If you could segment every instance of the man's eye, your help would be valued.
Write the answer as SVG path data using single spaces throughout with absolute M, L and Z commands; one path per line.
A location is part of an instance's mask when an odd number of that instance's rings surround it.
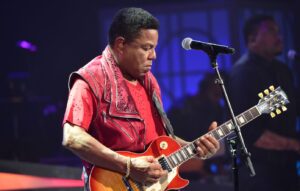
M 153 49 L 152 48 L 152 46 L 143 46 L 142 49 L 146 51 Z

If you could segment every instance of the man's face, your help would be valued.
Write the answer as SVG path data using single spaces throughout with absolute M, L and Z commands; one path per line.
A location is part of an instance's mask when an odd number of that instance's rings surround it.
M 157 45 L 158 41 L 158 31 L 153 29 L 141 29 L 139 36 L 137 38 L 130 42 L 126 42 L 126 38 L 124 44 L 122 51 L 122 55 L 119 59 L 120 68 L 122 69 L 123 73 L 125 73 L 125 77 L 126 79 L 126 74 L 129 74 L 131 78 L 132 77 L 136 79 L 143 77 L 150 70 L 152 66 L 152 61 L 156 58 L 156 54 L 155 49 Z
M 271 21 L 265 21 L 260 24 L 256 35 L 254 38 L 253 47 L 255 51 L 264 56 L 271 57 L 271 58 L 281 53 L 283 48 L 282 41 L 282 40 L 279 33 L 279 28 L 277 24 L 275 22 Z

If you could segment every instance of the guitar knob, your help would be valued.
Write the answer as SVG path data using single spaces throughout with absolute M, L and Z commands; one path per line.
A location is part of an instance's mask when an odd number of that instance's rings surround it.
M 264 97 L 263 93 L 260 92 L 258 95 L 261 99 L 262 98 Z
M 264 92 L 266 95 L 269 95 L 269 90 L 267 89 L 265 89 Z
M 273 85 L 272 85 L 268 88 L 272 91 L 276 90 L 275 89 Z
M 282 106 L 281 108 L 283 112 L 287 110 L 287 107 L 286 106 Z
M 280 109 L 276 109 L 276 114 L 281 114 L 281 110 Z
M 166 141 L 162 141 L 160 144 L 160 148 L 163 150 L 167 149 L 168 147 L 168 143 Z
M 271 112 L 270 115 L 273 119 L 276 115 L 274 112 Z

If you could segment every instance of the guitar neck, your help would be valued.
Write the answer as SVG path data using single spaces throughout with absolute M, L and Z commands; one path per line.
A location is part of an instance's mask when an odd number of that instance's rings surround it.
M 201 136 L 189 144 L 186 145 L 182 147 L 178 150 L 166 157 L 171 167 L 174 168 L 180 165 L 191 158 L 195 156 L 197 152 L 196 150 L 196 146 L 195 142 L 202 137 L 203 136 Z M 229 120 L 216 128 L 216 129 L 212 130 L 204 135 L 208 135 L 212 136 L 219 141 L 224 138 L 230 134 L 234 132 L 234 125 L 232 121 L 233 120 Z M 256 105 L 246 111 L 235 117 L 239 126 L 240 128 L 254 119 L 261 115 Z

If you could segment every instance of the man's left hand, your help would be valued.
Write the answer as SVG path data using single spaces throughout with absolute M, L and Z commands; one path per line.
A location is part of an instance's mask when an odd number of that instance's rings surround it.
M 199 157 L 202 159 L 207 159 L 211 157 L 219 150 L 220 146 L 219 142 L 213 137 L 210 135 L 207 134 L 201 137 L 196 141 L 195 142 L 197 146 L 198 157 Z M 213 130 L 213 129 L 217 128 L 217 124 L 216 122 L 212 122 L 209 128 L 209 130 Z

